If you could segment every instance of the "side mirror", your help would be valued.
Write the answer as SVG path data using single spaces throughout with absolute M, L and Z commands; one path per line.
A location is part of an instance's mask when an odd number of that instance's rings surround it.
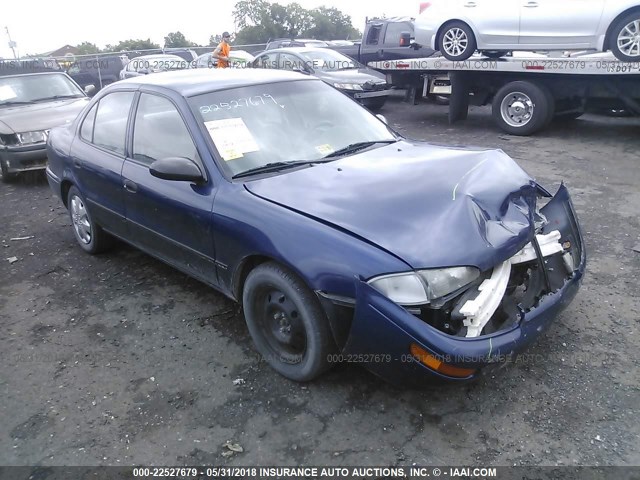
M 95 94 L 96 92 L 96 88 L 94 84 L 90 84 L 85 86 L 84 91 L 86 95 L 91 96 Z
M 381 114 L 376 114 L 376 117 L 386 125 L 388 125 L 388 122 L 385 116 Z
M 160 179 L 175 181 L 185 181 L 197 183 L 204 180 L 202 172 L 195 162 L 187 158 L 181 157 L 170 157 L 154 161 L 150 166 L 150 174 Z
M 400 36 L 400 41 L 399 45 L 403 47 L 409 47 L 411 44 L 411 33 L 409 32 L 402 32 Z

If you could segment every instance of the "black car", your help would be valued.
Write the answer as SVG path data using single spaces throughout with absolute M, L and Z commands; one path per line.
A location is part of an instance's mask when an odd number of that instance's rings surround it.
M 96 91 L 114 82 L 119 80 L 120 72 L 126 64 L 126 57 L 115 55 L 110 56 L 94 57 L 84 58 L 73 63 L 71 67 L 67 70 L 68 75 L 72 77 L 83 89 L 89 85 L 94 85 Z
M 298 47 L 294 48 L 282 48 L 265 52 L 257 57 L 253 63 L 253 68 L 272 68 L 295 71 L 315 76 L 349 96 L 353 98 L 369 109 L 376 110 L 382 108 L 390 92 L 387 84 L 385 75 L 367 67 L 348 57 L 328 48 Z

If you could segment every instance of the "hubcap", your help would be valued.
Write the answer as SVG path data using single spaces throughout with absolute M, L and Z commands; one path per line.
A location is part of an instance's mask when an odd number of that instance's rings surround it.
M 79 240 L 85 244 L 90 244 L 92 236 L 91 224 L 90 224 L 86 209 L 82 201 L 79 197 L 74 195 L 71 199 L 71 217 L 76 234 Z
M 501 115 L 505 122 L 511 126 L 516 127 L 520 127 L 526 125 L 532 118 L 535 106 L 533 102 L 529 96 L 520 92 L 514 92 L 502 100 L 501 107 Z
M 443 48 L 446 53 L 452 56 L 460 56 L 467 49 L 469 41 L 467 35 L 464 30 L 454 27 L 445 32 L 443 39 Z
M 306 333 L 301 315 L 296 306 L 282 291 L 272 288 L 265 293 L 263 302 L 262 329 L 265 336 L 273 351 L 282 357 L 284 361 L 298 362 L 306 349 Z
M 631 22 L 624 27 L 619 34 L 617 40 L 617 46 L 622 53 L 628 56 L 640 58 L 640 18 Z

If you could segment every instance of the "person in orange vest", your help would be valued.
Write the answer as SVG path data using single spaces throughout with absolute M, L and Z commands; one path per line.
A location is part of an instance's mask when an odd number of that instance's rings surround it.
M 212 57 L 218 59 L 217 63 L 216 68 L 225 68 L 229 67 L 230 40 L 230 36 L 229 32 L 225 31 L 222 35 L 222 40 L 213 52 Z

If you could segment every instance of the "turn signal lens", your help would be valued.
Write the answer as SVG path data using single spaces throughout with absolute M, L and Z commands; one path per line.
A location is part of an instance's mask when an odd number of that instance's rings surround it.
M 462 368 L 446 364 L 418 345 L 413 342 L 410 346 L 410 353 L 421 363 L 433 370 L 444 375 L 457 378 L 466 378 L 476 373 L 477 369 L 472 369 Z

